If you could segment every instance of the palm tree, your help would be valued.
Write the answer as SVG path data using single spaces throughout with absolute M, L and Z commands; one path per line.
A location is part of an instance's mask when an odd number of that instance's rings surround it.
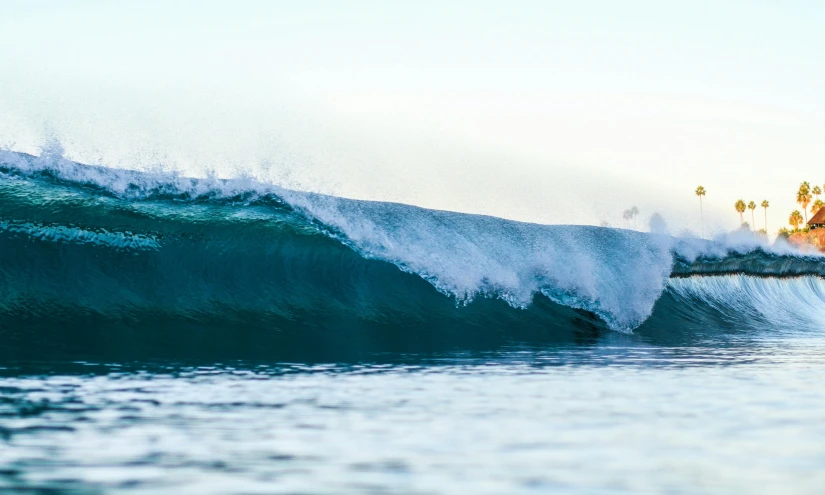
M 768 200 L 763 200 L 761 204 L 761 207 L 763 207 L 765 211 L 765 232 L 767 233 L 768 230 L 767 225 L 767 208 L 769 207 L 769 203 Z
M 825 202 L 819 199 L 817 199 L 812 203 L 811 210 L 812 215 L 815 215 L 824 205 L 825 207 Z
M 702 197 L 706 195 L 706 189 L 701 185 L 696 188 L 695 193 L 699 198 L 700 202 L 700 214 L 701 236 L 704 237 L 703 213 Z
M 818 185 L 816 187 L 815 185 L 811 191 L 812 193 L 816 198 L 817 199 L 819 199 L 819 195 L 822 194 L 822 191 Z
M 757 206 L 755 202 L 754 201 L 750 201 L 747 206 L 747 208 L 751 210 L 752 214 L 752 225 L 751 223 L 752 230 L 756 230 L 755 227 L 754 211 Z
M 800 214 L 799 210 L 794 210 L 791 214 L 789 218 L 789 222 L 794 228 L 794 230 L 798 230 L 800 225 L 803 221 L 802 215 Z
M 734 205 L 737 212 L 739 213 L 740 217 L 740 225 L 744 224 L 743 212 L 744 214 L 746 207 L 746 206 L 745 202 L 741 199 L 739 199 Z
M 802 207 L 805 217 L 805 222 L 807 222 L 807 207 L 811 200 L 811 195 L 810 186 L 808 182 L 803 182 L 800 186 L 797 195 L 797 202 L 802 205 Z

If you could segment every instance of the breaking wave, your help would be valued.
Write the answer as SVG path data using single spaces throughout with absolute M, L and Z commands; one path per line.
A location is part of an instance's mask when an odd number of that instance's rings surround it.
M 70 341 L 58 328 L 74 328 L 73 332 L 105 334 L 157 330 L 164 339 L 175 340 L 175 329 L 235 328 L 252 340 L 258 335 L 297 335 L 329 343 L 341 338 L 380 341 L 390 333 L 416 339 L 494 331 L 511 337 L 526 331 L 557 335 L 596 328 L 624 332 L 720 326 L 822 328 L 825 319 L 817 309 L 825 300 L 825 263 L 818 253 L 806 253 L 742 232 L 709 240 L 673 237 L 656 221 L 652 233 L 587 226 L 529 224 L 485 216 L 430 210 L 402 204 L 353 200 L 286 189 L 248 179 L 194 179 L 164 172 L 140 172 L 77 164 L 54 152 L 36 156 L 0 151 L 0 326 L 9 340 L 29 345 L 31 340 Z

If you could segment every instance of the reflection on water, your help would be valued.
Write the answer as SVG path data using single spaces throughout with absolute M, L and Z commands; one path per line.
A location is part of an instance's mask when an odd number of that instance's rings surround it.
M 208 365 L 164 362 L 108 363 L 11 362 L 4 364 L 0 381 L 0 488 L 167 493 L 722 493 L 820 493 L 825 483 L 825 394 L 825 342 L 812 338 L 730 341 L 680 347 L 657 347 L 636 339 L 621 338 L 596 345 L 555 347 L 513 346 L 497 350 L 415 355 L 377 354 L 368 361 L 316 364 L 233 361 Z

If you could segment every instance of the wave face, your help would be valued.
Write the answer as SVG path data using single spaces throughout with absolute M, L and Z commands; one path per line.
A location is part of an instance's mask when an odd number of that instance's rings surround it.
M 29 345 L 94 346 L 109 338 L 122 347 L 140 345 L 148 333 L 167 343 L 188 335 L 182 345 L 226 345 L 209 339 L 213 330 L 230 328 L 244 339 L 281 338 L 277 345 L 320 345 L 392 346 L 392 342 L 467 337 L 467 333 L 515 338 L 526 332 L 571 339 L 608 330 L 625 332 L 727 325 L 741 328 L 762 325 L 821 328 L 824 318 L 811 309 L 825 300 L 825 265 L 819 255 L 767 243 L 744 233 L 710 241 L 672 238 L 661 226 L 652 234 L 600 227 L 535 225 L 490 217 L 424 209 L 408 205 L 353 200 L 294 191 L 245 179 L 191 179 L 164 172 L 140 172 L 77 164 L 48 151 L 39 157 L 0 151 L 0 325 L 9 341 Z

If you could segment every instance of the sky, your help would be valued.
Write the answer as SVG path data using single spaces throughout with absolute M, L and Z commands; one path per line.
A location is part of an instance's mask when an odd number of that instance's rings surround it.
M 116 167 L 139 168 L 159 165 L 191 175 L 251 175 L 301 189 L 545 223 L 576 223 L 641 228 L 653 212 L 662 214 L 673 232 L 700 231 L 699 206 L 693 189 L 703 184 L 706 231 L 717 232 L 739 226 L 733 202 L 769 199 L 768 226 L 772 232 L 787 222 L 800 181 L 825 186 L 825 64 L 820 63 L 825 42 L 825 3 L 749 1 L 435 1 L 145 1 L 141 2 L 6 0 L 0 1 L 0 147 L 35 153 L 50 142 L 59 140 L 70 159 Z M 622 212 L 637 205 L 640 217 L 624 221 Z M 765 224 L 762 208 L 756 210 L 756 227 Z

